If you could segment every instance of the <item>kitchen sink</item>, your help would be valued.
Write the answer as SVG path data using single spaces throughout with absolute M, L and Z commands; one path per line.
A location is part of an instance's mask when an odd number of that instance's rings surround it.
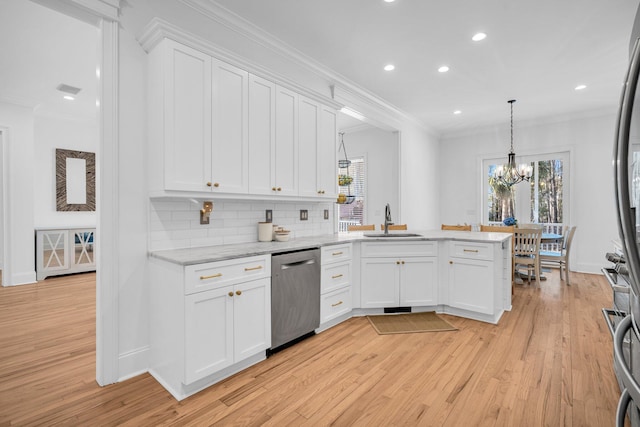
M 367 234 L 364 234 L 365 237 L 376 237 L 374 238 L 382 237 L 386 238 L 403 237 L 422 237 L 422 235 L 414 233 L 391 233 L 387 234 L 381 233 L 371 233 Z

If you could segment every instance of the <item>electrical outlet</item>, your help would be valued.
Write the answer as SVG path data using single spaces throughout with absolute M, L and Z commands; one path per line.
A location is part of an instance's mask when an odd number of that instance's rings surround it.
M 329 219 L 329 211 L 330 210 L 326 209 L 324 211 L 324 219 L 327 220 Z
M 265 222 L 270 223 L 273 221 L 273 217 L 272 210 L 269 209 L 265 211 Z
M 300 219 L 301 221 L 305 221 L 308 220 L 308 210 L 300 210 Z

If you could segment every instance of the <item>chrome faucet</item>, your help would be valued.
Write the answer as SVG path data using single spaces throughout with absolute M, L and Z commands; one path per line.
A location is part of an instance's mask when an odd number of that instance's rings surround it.
M 385 209 L 385 215 L 384 230 L 384 234 L 388 234 L 388 226 L 393 224 L 391 216 L 390 207 L 390 206 L 387 202 Z

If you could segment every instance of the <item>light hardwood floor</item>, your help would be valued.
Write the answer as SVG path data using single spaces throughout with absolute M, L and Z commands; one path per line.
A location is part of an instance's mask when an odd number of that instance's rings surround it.
M 102 388 L 95 383 L 95 273 L 89 273 L 48 279 L 37 284 L 0 289 L 0 425 L 128 425 L 133 426 L 156 425 L 352 425 L 383 426 L 392 425 L 457 426 L 605 426 L 612 425 L 619 391 L 612 369 L 612 341 L 599 309 L 611 305 L 611 293 L 603 276 L 572 273 L 572 286 L 564 286 L 555 270 L 541 286 L 516 285 L 513 311 L 505 314 L 498 326 L 444 315 L 459 331 L 378 336 L 365 318 L 354 318 L 290 348 L 229 379 L 178 403 L 148 374 Z

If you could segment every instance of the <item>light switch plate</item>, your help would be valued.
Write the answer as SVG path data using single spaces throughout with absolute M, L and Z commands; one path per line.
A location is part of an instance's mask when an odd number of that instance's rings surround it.
M 330 210 L 326 209 L 324 211 L 324 219 L 327 220 L 329 219 L 329 211 Z
M 308 210 L 300 210 L 300 219 L 301 221 L 305 221 L 308 220 Z
M 273 216 L 272 211 L 273 210 L 269 209 L 265 211 L 265 222 L 271 223 L 273 220 Z

